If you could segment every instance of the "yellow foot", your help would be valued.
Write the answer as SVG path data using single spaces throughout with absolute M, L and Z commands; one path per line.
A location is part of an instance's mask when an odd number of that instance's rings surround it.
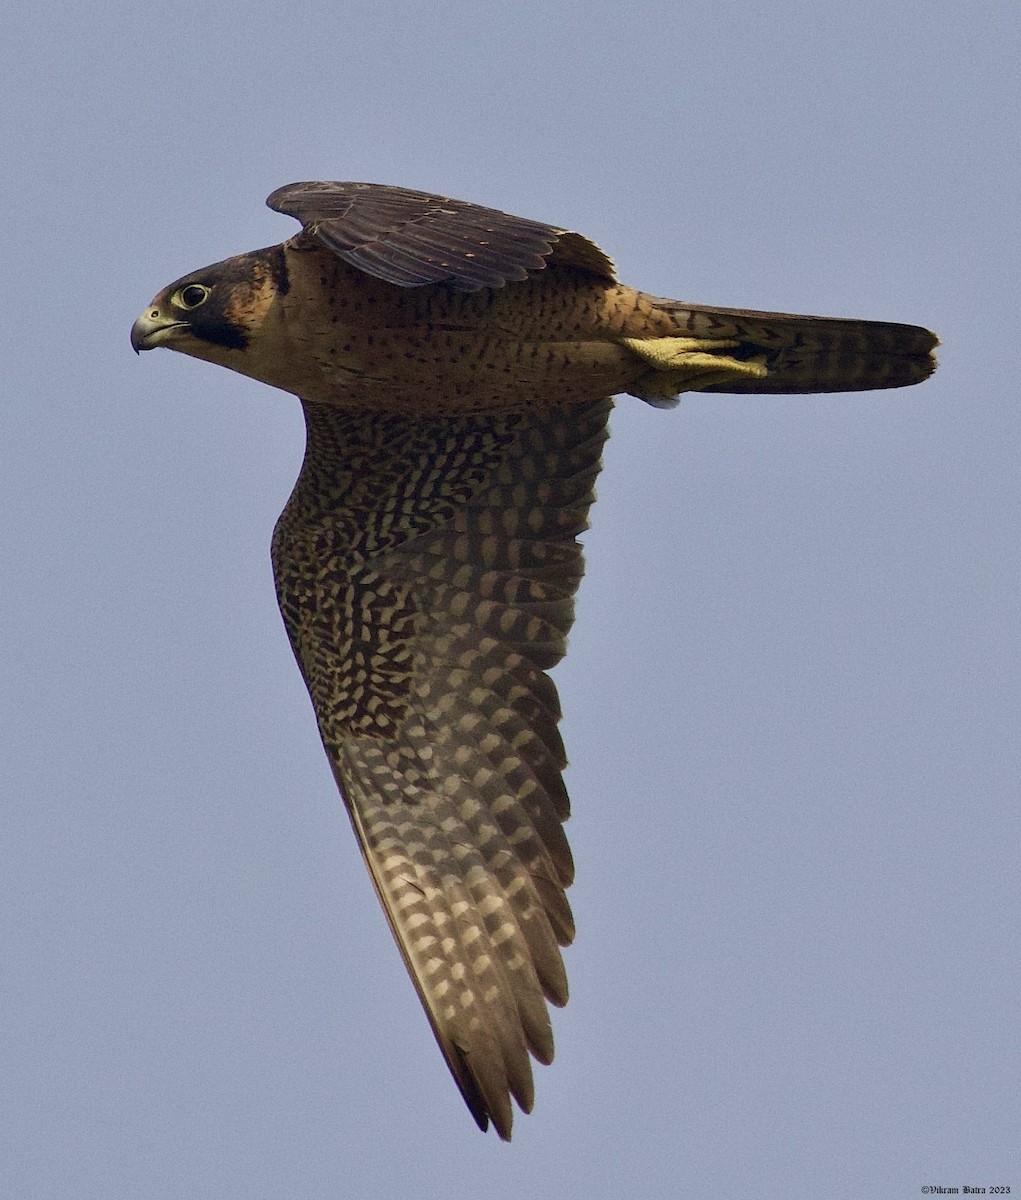
M 672 406 L 680 392 L 705 389 L 765 377 L 768 373 L 764 354 L 744 361 L 718 352 L 739 347 L 741 343 L 736 339 L 706 339 L 687 337 L 661 337 L 645 339 L 622 338 L 621 342 L 653 368 L 639 379 L 630 393 L 656 406 Z

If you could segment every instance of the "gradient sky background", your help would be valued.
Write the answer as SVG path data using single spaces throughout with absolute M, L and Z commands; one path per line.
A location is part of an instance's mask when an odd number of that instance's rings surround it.
M 101 3 L 93 10 L 45 0 L 7 12 L 0 67 L 5 296 L 0 417 L 0 812 L 0 1195 L 17 1200 L 317 1200 L 321 1198 L 912 1197 L 925 1185 L 1021 1186 L 1018 1036 L 1019 525 L 1017 132 L 1021 43 L 1017 2 L 545 3 Z M 912 391 L 818 398 L 688 397 L 674 413 L 622 401 L 607 451 L 570 655 L 557 674 L 565 706 L 579 937 L 567 956 L 573 1001 L 556 1019 L 557 1063 L 537 1071 L 538 1104 L 509 1147 L 476 1132 L 445 1070 L 365 876 L 276 610 L 268 562 L 269 534 L 301 461 L 303 429 L 297 402 L 246 379 L 173 354 L 131 355 L 128 327 L 156 290 L 187 270 L 291 236 L 297 226 L 262 206 L 278 184 L 314 178 L 381 181 L 438 191 L 584 231 L 615 256 L 625 280 L 655 293 L 717 304 L 907 321 L 933 327 L 945 342 L 936 378 Z

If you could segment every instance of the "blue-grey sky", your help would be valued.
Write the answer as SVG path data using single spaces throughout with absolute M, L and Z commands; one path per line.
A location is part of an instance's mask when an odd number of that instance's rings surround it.
M 0 418 L 0 813 L 0 1195 L 18 1200 L 296 1200 L 393 1198 L 911 1197 L 930 1186 L 1021 1186 L 1018 1038 L 1019 517 L 1017 137 L 1021 36 L 1014 2 L 720 3 L 705 0 L 295 3 L 39 4 L 8 11 L 0 56 L 4 308 Z M 268 563 L 269 534 L 301 461 L 303 425 L 293 398 L 177 354 L 131 355 L 127 329 L 155 291 L 187 270 L 288 237 L 297 227 L 262 206 L 277 185 L 312 178 L 389 182 L 442 192 L 584 231 L 615 256 L 624 280 L 652 292 L 706 303 L 906 321 L 933 327 L 944 341 L 938 375 L 916 390 L 823 398 L 688 397 L 670 413 L 625 398 L 614 415 L 570 654 L 558 672 L 571 765 L 578 941 L 566 954 L 573 1000 L 555 1019 L 557 1062 L 537 1071 L 538 1104 L 509 1147 L 476 1132 L 446 1071 L 365 876 L 276 610 Z

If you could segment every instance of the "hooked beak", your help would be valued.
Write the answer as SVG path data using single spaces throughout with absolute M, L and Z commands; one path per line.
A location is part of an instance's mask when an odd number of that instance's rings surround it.
M 136 320 L 132 326 L 130 337 L 131 345 L 136 353 L 158 347 L 170 339 L 176 329 L 187 328 L 187 323 L 164 315 L 157 306 L 146 309 Z

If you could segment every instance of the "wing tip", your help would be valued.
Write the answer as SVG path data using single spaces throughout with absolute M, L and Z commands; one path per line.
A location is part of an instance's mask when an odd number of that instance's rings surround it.
M 513 1115 L 509 1088 L 501 1087 L 496 1094 L 487 1097 L 484 1093 L 482 1083 L 470 1066 L 467 1053 L 456 1043 L 451 1042 L 449 1050 L 441 1044 L 451 1072 L 466 1105 L 478 1128 L 484 1133 L 488 1132 L 491 1123 L 501 1141 L 510 1142 L 512 1137 Z M 516 1097 L 523 1112 L 530 1113 L 534 1098 L 526 1096 L 524 1098 Z

